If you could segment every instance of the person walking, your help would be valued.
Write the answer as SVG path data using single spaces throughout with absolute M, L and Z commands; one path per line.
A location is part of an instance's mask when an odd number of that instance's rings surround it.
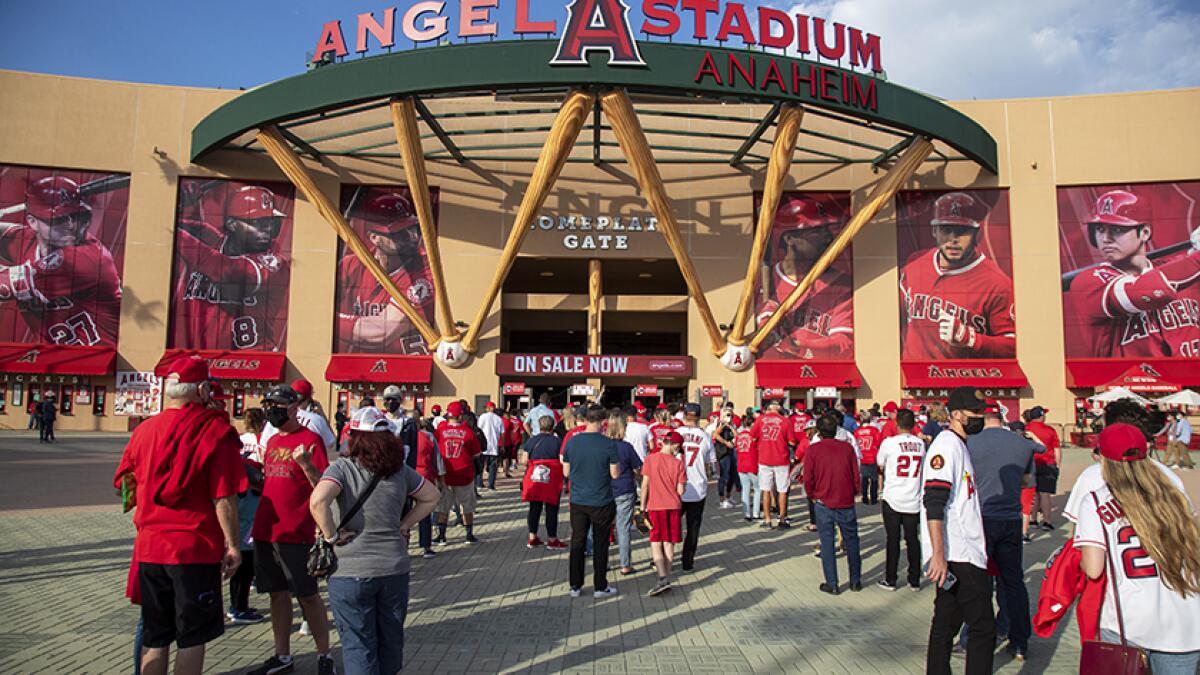
M 429 419 L 421 419 L 417 424 L 418 430 L 415 471 L 436 488 L 440 491 L 441 469 L 442 463 L 439 456 L 436 439 L 432 425 Z M 418 528 L 418 535 L 419 545 L 423 550 L 422 555 L 423 559 L 433 559 L 436 555 L 432 547 L 432 534 L 433 516 L 431 512 L 419 521 Z
M 38 395 L 34 392 L 30 392 L 30 398 L 26 407 L 26 411 L 29 416 L 27 430 L 31 430 L 38 429 L 40 433 L 41 418 L 39 408 L 41 401 Z
M 494 491 L 498 471 L 502 468 L 503 447 L 505 443 L 505 427 L 503 418 L 496 412 L 497 407 L 494 402 L 488 401 L 485 406 L 485 412 L 477 417 L 477 424 L 486 439 L 486 446 L 482 452 L 484 467 L 489 475 L 487 486 L 488 491 Z M 476 477 L 476 487 L 483 487 L 482 472 Z
M 742 419 L 741 428 L 735 436 L 736 466 L 742 487 L 742 504 L 744 519 L 748 523 L 761 518 L 761 502 L 762 494 L 759 488 L 758 475 L 758 453 L 757 442 L 750 431 L 754 421 L 751 416 L 747 416 Z
M 837 417 L 830 412 L 817 419 L 817 430 L 820 440 L 811 444 L 804 454 L 803 483 L 806 491 L 814 500 L 821 552 L 824 581 L 818 588 L 823 592 L 835 595 L 840 593 L 837 571 L 835 539 L 835 526 L 841 533 L 848 560 L 850 591 L 861 591 L 861 559 L 855 503 L 855 499 L 861 488 L 858 462 L 853 449 L 848 443 L 835 439 L 840 427 Z
M 796 444 L 792 422 L 779 414 L 782 408 L 779 400 L 771 400 L 767 406 L 767 411 L 758 417 L 751 428 L 751 436 L 757 443 L 758 454 L 759 486 L 763 496 L 763 529 L 773 529 L 771 513 L 773 501 L 778 503 L 780 527 L 788 527 L 786 495 L 789 489 L 790 458 L 790 448 Z
M 40 432 L 40 442 L 51 443 L 55 442 L 54 426 L 57 418 L 58 408 L 56 398 L 53 392 L 49 391 L 45 393 L 42 401 L 38 407 L 38 413 L 40 420 L 39 426 Z
M 1190 423 L 1182 412 L 1175 412 L 1173 421 L 1171 419 L 1168 435 L 1169 439 L 1167 449 L 1166 463 L 1173 468 L 1193 469 L 1194 465 L 1188 449 L 1191 441 L 1193 430 Z
M 238 493 L 239 540 L 242 563 L 229 582 L 230 605 L 226 617 L 234 625 L 261 623 L 266 618 L 254 608 L 249 606 L 249 596 L 254 577 L 254 546 L 251 534 L 254 518 L 261 495 L 264 482 L 263 466 L 264 449 L 259 440 L 261 432 L 266 423 L 265 416 L 261 408 L 250 408 L 245 410 L 243 418 L 243 432 L 239 438 L 242 444 L 241 455 L 247 478 L 247 489 Z
M 527 522 L 528 530 L 527 548 L 531 549 L 544 545 L 538 536 L 539 522 L 544 512 L 546 530 L 548 538 L 545 543 L 546 549 L 557 550 L 569 547 L 558 538 L 558 517 L 564 481 L 559 439 L 553 432 L 555 421 L 554 416 L 542 416 L 537 419 L 538 433 L 528 438 L 522 448 L 522 462 L 527 466 L 522 485 L 522 500 L 529 503 Z
M 346 409 L 346 404 L 340 401 L 337 405 L 335 415 L 335 434 L 338 439 L 341 439 L 345 428 L 350 419 Z
M 719 473 L 717 483 L 720 508 L 731 508 L 736 505 L 732 500 L 734 487 L 738 482 L 738 473 L 736 463 L 737 458 L 735 445 L 736 431 L 734 424 L 733 407 L 728 407 L 721 410 L 718 417 L 707 430 L 712 440 L 719 468 Z
M 617 443 L 599 432 L 607 414 L 603 407 L 593 403 L 584 409 L 584 428 L 564 443 L 562 458 L 565 478 L 570 480 L 570 520 L 572 529 L 570 546 L 569 573 L 570 596 L 577 597 L 581 596 L 585 569 L 585 551 L 588 533 L 592 534 L 594 543 L 593 564 L 593 597 L 597 599 L 617 595 L 617 587 L 607 579 L 609 534 L 617 511 L 611 482 L 620 476 Z
M 861 454 L 861 486 L 862 504 L 867 505 L 874 505 L 879 503 L 879 469 L 877 463 L 877 455 L 883 440 L 882 432 L 873 424 L 866 423 L 854 430 L 852 434 L 857 444 Z
M 356 411 L 349 424 L 348 455 L 328 467 L 313 490 L 308 505 L 323 539 L 337 548 L 337 567 L 328 578 L 328 593 L 342 646 L 343 667 L 349 674 L 380 675 L 397 673 L 403 668 L 404 626 L 408 608 L 410 563 L 408 547 L 412 527 L 431 514 L 440 497 L 435 486 L 403 462 L 402 441 L 395 436 L 385 415 L 375 407 Z M 342 519 L 358 505 L 358 510 L 340 532 L 332 510 L 335 501 Z
M 1052 511 L 1052 499 L 1057 490 L 1057 482 L 1061 460 L 1061 448 L 1057 432 L 1043 422 L 1045 415 L 1049 410 L 1040 406 L 1035 406 L 1025 412 L 1026 432 L 1037 437 L 1043 447 L 1041 452 L 1035 455 L 1035 467 L 1036 499 L 1031 514 L 1031 522 L 1039 525 L 1045 531 L 1053 530 L 1055 526 L 1051 523 Z M 1038 513 L 1042 520 L 1038 523 Z
M 638 409 L 633 406 L 628 406 L 624 408 L 626 434 L 624 440 L 632 445 L 640 460 L 644 461 L 650 450 L 652 439 L 649 426 L 641 420 Z
M 314 487 L 330 463 L 322 436 L 301 424 L 298 418 L 301 397 L 289 385 L 277 385 L 268 390 L 263 399 L 263 410 L 268 422 L 277 431 L 264 442 L 264 486 L 252 529 L 255 551 L 255 585 L 258 592 L 269 594 L 274 654 L 251 673 L 255 675 L 273 675 L 294 670 L 290 639 L 293 612 L 292 597 L 296 598 L 317 648 L 317 671 L 322 675 L 336 672 L 330 653 L 330 629 L 327 612 L 316 579 L 307 572 L 308 552 L 315 542 L 316 525 L 309 510 L 309 500 Z
M 926 672 L 933 675 L 948 675 L 954 638 L 965 620 L 969 638 L 966 655 L 966 674 L 971 675 L 991 674 L 995 637 L 995 619 L 992 608 L 992 581 L 987 572 L 987 552 L 979 499 L 975 485 L 975 473 L 966 444 L 967 438 L 983 431 L 985 400 L 974 387 L 962 386 L 951 390 L 947 404 L 951 417 L 950 426 L 936 437 L 926 452 L 923 468 L 924 491 L 921 512 L 922 556 L 927 566 L 927 575 L 937 588 L 926 656 Z
M 612 480 L 612 488 L 616 507 L 615 526 L 622 575 L 634 574 L 631 545 L 631 530 L 633 526 L 634 509 L 637 503 L 640 473 L 643 463 L 633 446 L 624 439 L 627 431 L 624 412 L 614 411 L 608 418 L 605 435 L 616 442 L 618 457 L 619 476 Z
M 670 432 L 663 437 L 660 451 L 647 457 L 643 469 L 639 498 L 642 511 L 650 522 L 649 538 L 652 557 L 658 578 L 655 586 L 648 593 L 651 597 L 671 590 L 671 570 L 675 545 L 682 541 L 682 496 L 685 492 L 687 481 L 684 462 L 679 456 L 683 443 L 683 437 L 677 432 Z
M 320 405 L 312 398 L 314 392 L 313 385 L 308 380 L 298 379 L 288 387 L 299 396 L 299 402 L 295 415 L 296 419 L 301 426 L 319 435 L 327 450 L 337 447 L 339 437 L 335 435 L 321 409 Z M 278 428 L 269 420 L 261 435 L 261 441 L 265 446 L 274 434 L 278 432 Z M 368 406 L 374 406 L 374 401 L 365 397 L 360 403 L 360 407 Z
M 244 488 L 247 477 L 240 458 L 238 435 L 222 413 L 208 409 L 200 402 L 208 395 L 208 366 L 202 359 L 179 358 L 170 365 L 164 381 L 164 410 L 138 426 L 129 439 L 114 476 L 114 488 L 133 482 L 136 503 L 133 565 L 136 569 L 136 602 L 141 605 L 140 671 L 146 675 L 166 675 L 171 643 L 176 644 L 175 674 L 197 675 L 203 671 L 206 644 L 223 634 L 221 580 L 231 578 L 240 565 L 237 495 Z
M 682 500 L 683 513 L 686 529 L 681 556 L 681 568 L 685 573 L 693 570 L 710 478 L 717 474 L 717 461 L 713 443 L 707 432 L 699 427 L 700 405 L 688 402 L 683 408 L 684 418 L 682 426 L 675 430 L 683 437 L 682 454 L 684 458 L 687 484 Z
M 996 592 L 998 603 L 997 634 L 1008 636 L 1007 653 L 1019 662 L 1025 660 L 1032 631 L 1029 600 L 1024 579 L 1021 494 L 1023 487 L 1032 484 L 1035 453 L 1041 448 L 1037 444 L 1007 429 L 998 403 L 989 399 L 984 414 L 984 430 L 967 438 L 968 453 L 975 471 L 975 487 L 980 506 L 988 557 L 997 569 Z
M 919 531 L 920 505 L 922 491 L 921 468 L 926 447 L 924 441 L 913 433 L 916 425 L 915 414 L 910 410 L 899 410 L 896 416 L 897 434 L 882 441 L 876 459 L 883 481 L 881 496 L 883 521 L 886 539 L 885 576 L 876 585 L 888 591 L 898 590 L 898 574 L 901 533 L 904 540 L 908 560 L 907 583 L 912 590 L 919 591 L 921 575 L 921 548 Z
M 446 406 L 446 419 L 437 429 L 435 434 L 439 453 L 444 466 L 443 485 L 439 503 L 436 509 L 438 533 L 433 542 L 441 547 L 447 544 L 446 533 L 450 511 L 454 508 L 460 509 L 462 520 L 466 528 L 466 541 L 470 544 L 479 543 L 474 534 L 474 515 L 476 500 L 474 484 L 476 475 L 475 459 L 480 453 L 479 440 L 472 427 L 462 421 L 466 409 L 460 401 L 454 401 Z

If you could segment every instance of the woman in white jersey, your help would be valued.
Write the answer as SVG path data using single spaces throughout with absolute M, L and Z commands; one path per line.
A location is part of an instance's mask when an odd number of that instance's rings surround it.
M 1092 492 L 1079 508 L 1074 545 L 1082 549 L 1081 569 L 1093 580 L 1108 574 L 1108 584 L 1100 619 L 1100 638 L 1107 642 L 1120 643 L 1122 624 L 1127 642 L 1146 650 L 1153 674 L 1180 673 L 1194 675 L 1200 659 L 1200 530 L 1195 511 L 1177 475 L 1160 471 L 1147 460 L 1147 439 L 1137 427 L 1120 423 L 1109 425 L 1099 437 L 1100 462 L 1104 483 Z M 1120 603 L 1121 622 L 1118 618 L 1114 587 Z

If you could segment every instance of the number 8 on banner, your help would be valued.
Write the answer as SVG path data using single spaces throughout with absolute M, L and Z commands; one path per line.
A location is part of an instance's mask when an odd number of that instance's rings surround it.
M 236 349 L 248 349 L 256 346 L 259 340 L 256 321 L 253 317 L 245 316 L 234 319 L 231 324 L 231 328 L 233 344 Z

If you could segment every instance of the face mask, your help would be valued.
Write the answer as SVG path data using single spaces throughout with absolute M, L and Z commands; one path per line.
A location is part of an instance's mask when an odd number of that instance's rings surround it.
M 390 413 L 395 413 L 399 410 L 401 406 L 399 401 L 395 399 L 389 399 L 385 401 L 385 407 Z
M 263 411 L 268 422 L 277 429 L 287 424 L 290 418 L 287 408 L 282 408 L 276 407 Z
M 964 432 L 968 435 L 974 435 L 980 433 L 984 428 L 984 421 L 983 417 L 970 417 L 964 425 Z

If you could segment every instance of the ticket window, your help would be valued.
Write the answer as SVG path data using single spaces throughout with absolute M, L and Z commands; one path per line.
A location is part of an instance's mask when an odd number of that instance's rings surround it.
M 13 383 L 12 388 L 11 404 L 16 412 L 24 412 L 24 387 L 23 383 Z
M 74 401 L 74 387 L 70 385 L 63 385 L 61 391 L 62 399 L 60 403 L 60 413 L 65 416 L 69 416 L 73 415 Z
M 93 388 L 92 406 L 93 408 L 92 413 L 96 416 L 105 416 L 106 394 L 106 386 L 98 385 Z
M 351 392 L 343 389 L 337 391 L 335 410 L 340 407 L 348 416 L 351 410 L 350 401 Z

